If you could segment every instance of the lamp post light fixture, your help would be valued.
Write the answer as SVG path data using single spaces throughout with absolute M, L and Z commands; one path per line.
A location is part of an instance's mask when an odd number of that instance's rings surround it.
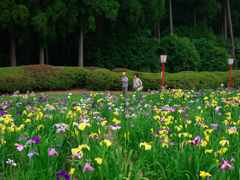
M 232 66 L 234 63 L 234 59 L 233 58 L 229 58 L 228 61 L 229 69 L 229 73 L 228 86 L 229 89 L 233 87 L 232 73 Z
M 161 88 L 165 87 L 164 86 L 165 81 L 164 83 L 165 79 L 165 64 L 167 60 L 167 55 L 160 55 L 160 61 L 162 65 L 162 70 L 161 77 L 162 75 L 161 80 Z

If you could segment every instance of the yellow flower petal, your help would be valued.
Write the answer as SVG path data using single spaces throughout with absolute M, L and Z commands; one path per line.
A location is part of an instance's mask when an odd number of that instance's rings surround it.
M 209 172 L 201 171 L 200 172 L 200 177 L 204 177 L 203 178 L 207 177 L 211 177 L 212 176 Z
M 140 145 L 140 149 L 142 146 L 146 151 L 151 150 L 152 147 L 150 143 L 145 142 L 141 142 L 143 143 L 140 143 L 139 147 Z
M 69 172 L 69 175 L 73 175 L 76 169 L 75 168 L 71 168 Z
M 99 157 L 98 157 L 96 158 L 95 159 L 96 163 L 100 165 L 103 163 L 103 159 Z
M 108 147 L 109 147 L 113 144 L 112 143 L 110 140 L 106 139 L 105 139 L 99 143 L 101 144 L 99 145 L 104 145 Z

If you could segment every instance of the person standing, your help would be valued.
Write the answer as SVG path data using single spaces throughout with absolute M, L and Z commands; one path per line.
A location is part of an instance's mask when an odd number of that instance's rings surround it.
M 140 79 L 138 74 L 135 74 L 133 80 L 133 89 L 136 93 L 136 98 L 138 102 L 141 100 L 141 93 L 140 93 L 143 89 L 143 84 L 141 80 L 142 79 Z
M 124 73 L 123 71 L 121 79 L 122 85 L 122 91 L 125 98 L 127 96 L 128 88 L 128 78 L 125 71 Z
M 139 91 L 138 92 L 143 90 L 143 84 L 141 80 L 142 79 L 140 79 L 138 74 L 135 74 L 133 80 L 133 88 L 135 91 Z

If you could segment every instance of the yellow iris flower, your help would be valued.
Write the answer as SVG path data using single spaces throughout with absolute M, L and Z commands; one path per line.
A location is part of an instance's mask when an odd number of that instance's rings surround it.
M 204 178 L 213 176 L 208 172 L 204 171 L 200 171 L 200 175 L 199 173 L 200 177 Z
M 98 165 L 101 165 L 103 163 L 103 159 L 99 157 L 98 157 L 94 159 Z
M 151 150 L 152 146 L 151 144 L 146 142 L 142 142 L 142 144 L 141 142 L 139 146 L 141 147 L 139 148 L 143 147 L 146 151 Z

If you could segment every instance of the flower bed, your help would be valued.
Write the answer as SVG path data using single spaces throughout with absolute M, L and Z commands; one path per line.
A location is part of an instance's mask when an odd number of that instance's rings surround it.
M 160 93 L 155 92 L 150 94 L 131 94 L 126 102 L 121 95 L 115 95 L 100 93 L 94 93 L 76 96 L 70 94 L 47 97 L 47 95 L 38 96 L 33 94 L 6 96 L 0 96 L 0 179 L 47 179 L 126 179 L 196 179 L 210 177 L 214 179 L 234 179 L 239 176 L 240 152 L 239 146 L 240 142 L 239 130 L 240 124 L 240 92 L 214 91 L 194 91 L 173 90 Z

